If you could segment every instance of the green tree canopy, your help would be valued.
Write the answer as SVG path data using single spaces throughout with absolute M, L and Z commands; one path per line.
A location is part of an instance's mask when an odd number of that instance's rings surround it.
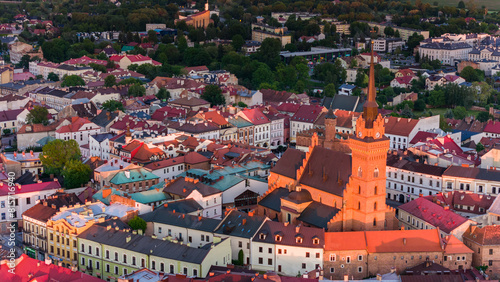
M 245 43 L 245 41 L 242 35 L 238 34 L 237 34 L 232 37 L 232 41 L 231 45 L 233 46 L 234 50 L 238 52 Z
M 166 88 L 161 88 L 156 95 L 156 97 L 160 100 L 164 101 L 170 99 L 171 97 L 171 96 L 170 92 L 165 89 Z
M 86 85 L 85 84 L 85 81 L 80 76 L 76 75 L 71 75 L 67 76 L 64 76 L 61 85 L 63 87 L 82 86 Z
M 210 102 L 211 106 L 220 105 L 224 105 L 225 103 L 225 99 L 222 93 L 222 90 L 216 85 L 207 85 L 204 90 L 202 95 L 201 98 L 209 102 Z
M 27 114 L 26 122 L 29 124 L 44 124 L 44 125 L 48 124 L 48 116 L 49 114 L 47 108 L 41 106 L 35 105 L 33 109 Z
M 136 84 L 134 84 L 130 86 L 128 90 L 128 95 L 130 96 L 137 97 L 141 97 L 145 95 L 146 91 L 145 87 L 141 86 L 143 85 Z
M 491 117 L 491 115 L 487 112 L 479 112 L 476 117 L 478 121 L 483 122 L 484 122 L 488 121 Z
M 111 112 L 113 112 L 117 110 L 124 111 L 124 107 L 122 103 L 120 101 L 112 100 L 108 100 L 102 104 L 102 109 Z
M 482 70 L 474 69 L 474 68 L 470 66 L 465 66 L 460 73 L 460 76 L 469 82 L 474 82 L 483 81 L 484 79 L 484 72 L 480 71 Z
M 104 86 L 107 87 L 111 87 L 115 85 L 116 83 L 116 77 L 113 75 L 108 75 L 104 80 Z
M 145 220 L 137 216 L 136 216 L 128 222 L 128 224 L 131 228 L 133 230 L 142 230 L 144 233 L 147 227 L 147 224 Z
M 50 72 L 47 77 L 48 80 L 53 81 L 59 81 L 59 76 L 53 72 Z
M 40 159 L 47 173 L 53 173 L 60 176 L 66 164 L 71 160 L 78 160 L 81 155 L 80 149 L 78 143 L 74 140 L 66 140 L 57 139 L 47 143 L 42 150 L 42 155 Z
M 324 96 L 329 97 L 334 97 L 336 94 L 336 88 L 335 84 L 331 83 L 330 83 L 326 85 L 324 89 Z
M 76 159 L 70 159 L 66 164 L 63 169 L 62 174 L 64 181 L 64 186 L 69 189 L 74 188 L 81 187 L 88 182 L 91 177 L 91 170 L 89 166 L 85 164 L 83 164 L 80 160 Z

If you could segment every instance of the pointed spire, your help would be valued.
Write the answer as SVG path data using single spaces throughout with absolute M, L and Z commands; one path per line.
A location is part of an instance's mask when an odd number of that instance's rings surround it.
M 377 118 L 378 112 L 378 105 L 375 99 L 376 93 L 375 82 L 374 65 L 374 61 L 373 40 L 371 43 L 371 58 L 369 75 L 368 94 L 368 98 L 363 107 L 364 109 L 363 113 L 363 117 L 366 121 L 365 128 L 373 128 L 373 121 Z

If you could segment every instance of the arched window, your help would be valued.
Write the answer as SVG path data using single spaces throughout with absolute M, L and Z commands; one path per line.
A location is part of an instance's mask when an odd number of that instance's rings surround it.
M 358 177 L 362 177 L 362 170 L 360 166 L 358 169 Z
M 358 203 L 358 210 L 362 209 L 361 208 L 361 205 L 359 201 Z
M 358 186 L 358 194 L 361 194 L 361 188 L 362 187 Z
M 376 218 L 374 218 L 373 221 L 373 226 L 376 226 L 377 224 Z
M 375 168 L 374 172 L 374 176 L 373 174 L 374 178 L 378 178 L 379 176 L 379 172 L 378 168 Z
M 378 210 L 377 209 L 377 202 L 374 202 L 374 211 Z
M 376 185 L 374 188 L 374 195 L 377 195 L 378 190 Z

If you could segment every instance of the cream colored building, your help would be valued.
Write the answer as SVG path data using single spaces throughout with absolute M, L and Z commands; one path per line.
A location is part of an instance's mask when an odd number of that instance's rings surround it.
M 33 61 L 29 63 L 29 69 L 32 74 L 36 76 L 38 75 L 42 75 L 44 79 L 48 79 L 48 75 L 52 72 L 58 76 L 61 81 L 64 76 L 75 75 L 81 76 L 84 73 L 93 69 L 90 67 L 81 67 L 68 65 L 64 64 L 60 64 L 49 62 L 39 62 Z
M 430 60 L 439 60 L 442 64 L 447 65 L 455 65 L 457 62 L 468 59 L 468 54 L 472 51 L 472 47 L 468 44 L 463 42 L 459 42 L 455 43 L 430 43 L 419 46 L 419 53 L 421 58 L 427 57 Z
M 480 167 L 484 169 L 492 169 L 492 168 L 496 169 L 500 169 L 500 149 L 498 148 L 494 148 L 482 156 L 481 157 L 481 163 Z
M 496 170 L 491 170 L 479 168 L 456 166 L 450 166 L 443 174 L 443 192 L 458 191 L 468 191 L 479 194 L 497 196 L 500 194 L 500 171 Z

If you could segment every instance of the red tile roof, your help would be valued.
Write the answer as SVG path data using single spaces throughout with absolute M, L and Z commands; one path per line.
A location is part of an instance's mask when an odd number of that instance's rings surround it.
M 271 122 L 270 121 L 259 109 L 246 109 L 242 111 L 237 114 L 242 117 L 243 117 L 248 121 L 255 125 L 259 125 L 267 123 Z
M 136 62 L 151 61 L 153 60 L 151 58 L 140 54 L 136 55 L 114 55 L 109 58 L 110 61 L 114 61 L 119 62 L 125 57 L 129 59 L 132 63 Z
M 462 242 L 454 236 L 450 235 L 443 239 L 445 246 L 445 254 L 456 254 L 475 253 L 470 249 Z
M 63 63 L 63 64 L 74 65 L 78 65 L 82 64 L 87 65 L 91 63 L 106 66 L 108 61 L 104 60 L 93 59 L 86 56 L 81 56 L 83 57 L 71 59 L 64 62 Z
M 413 200 L 398 207 L 398 209 L 403 210 L 435 227 L 439 227 L 439 229 L 448 234 L 463 224 L 468 221 L 468 219 L 456 213 L 422 197 Z
M 37 183 L 22 185 L 18 185 L 15 193 L 18 194 L 36 192 L 54 189 L 60 189 L 61 187 L 60 183 L 57 181 L 48 181 L 50 182 L 45 182 Z M 9 187 L 8 185 L 3 183 L 4 182 L 0 182 L 0 196 L 4 196 L 8 195 L 9 191 Z
M 202 71 L 209 71 L 208 67 L 204 65 L 202 66 L 187 67 L 186 66 L 183 70 L 187 72 L 188 74 L 191 71 L 201 72 Z
M 406 230 L 384 231 L 366 231 L 366 239 L 367 249 L 369 253 L 395 253 L 418 252 L 442 252 L 440 235 L 437 229 L 431 229 L 427 230 Z
M 297 112 L 297 111 L 300 107 L 300 104 L 296 103 L 286 102 L 282 103 L 280 103 L 280 105 L 276 107 L 277 110 L 281 112 L 293 113 L 293 114 Z
M 415 78 L 412 76 L 405 76 L 401 77 L 396 77 L 395 80 L 400 84 L 411 85 L 411 81 Z
M 437 203 L 438 200 L 442 204 L 450 206 L 450 209 L 470 213 L 481 214 L 485 214 L 487 210 L 491 207 L 496 198 L 495 196 L 476 194 L 471 192 L 454 191 L 450 192 L 441 193 L 429 196 L 425 196 L 424 198 L 430 201 Z M 469 206 L 473 208 L 470 210 L 465 207 L 463 209 L 459 208 L 461 206 Z M 482 211 L 479 211 L 481 207 Z
M 484 129 L 484 132 L 491 133 L 500 134 L 500 122 L 498 121 L 496 121 L 490 120 L 487 124 Z
M 417 124 L 419 120 L 415 119 L 403 118 L 389 116 L 385 118 L 385 131 L 387 134 L 404 136 L 408 136 Z
M 92 122 L 87 119 L 79 117 L 72 117 L 70 121 L 72 123 L 71 124 L 63 126 L 57 129 L 56 132 L 59 133 L 77 132 L 81 130 L 83 125 L 91 123 Z
M 463 237 L 475 242 L 483 246 L 494 245 L 500 245 L 500 225 L 490 225 L 480 228 L 476 226 L 471 225 L 463 235 Z
M 397 72 L 400 73 L 404 76 L 415 76 L 415 73 L 410 69 L 402 69 Z
M 426 142 L 428 139 L 429 138 L 433 139 L 439 135 L 436 133 L 427 132 L 423 131 L 419 131 L 410 142 L 411 145 L 415 144 L 419 142 Z
M 302 122 L 313 123 L 319 116 L 323 111 L 326 111 L 326 108 L 318 105 L 302 105 L 291 118 L 292 121 Z
M 78 282 L 102 282 L 105 281 L 78 271 L 73 272 L 71 269 L 53 264 L 48 265 L 41 261 L 31 258 L 25 254 L 23 254 L 16 260 L 16 264 L 14 274 L 9 272 L 9 264 L 5 263 L 0 265 L 0 281 L 32 282 L 39 281 L 55 281 Z
M 365 236 L 365 232 L 325 232 L 325 248 L 324 246 L 325 251 L 333 251 L 354 250 L 366 250 L 367 248 Z

